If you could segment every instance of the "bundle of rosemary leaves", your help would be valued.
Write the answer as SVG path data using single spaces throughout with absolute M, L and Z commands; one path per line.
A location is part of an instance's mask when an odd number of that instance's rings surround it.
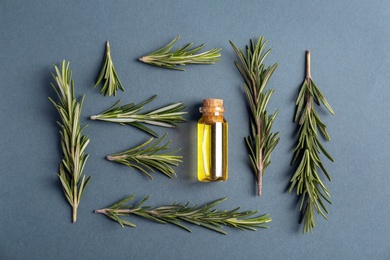
M 61 118 L 61 122 L 57 122 L 60 126 L 61 143 L 63 158 L 61 161 L 59 174 L 57 174 L 60 179 L 64 193 L 73 210 L 72 222 L 76 222 L 77 218 L 77 210 L 82 196 L 86 187 L 91 179 L 91 177 L 85 179 L 83 172 L 88 156 L 83 154 L 90 141 L 88 137 L 82 134 L 85 127 L 80 127 L 80 117 L 84 96 L 79 101 L 75 98 L 74 89 L 74 82 L 72 78 L 72 73 L 69 67 L 69 62 L 63 61 L 60 71 L 55 65 L 54 67 L 57 74 L 53 74 L 57 87 L 52 82 L 51 84 L 59 99 L 58 103 L 49 97 L 49 99 L 56 108 Z
M 314 210 L 327 219 L 326 215 L 328 211 L 323 200 L 331 204 L 329 191 L 322 181 L 319 174 L 319 170 L 322 170 L 328 180 L 331 181 L 330 175 L 325 168 L 319 155 L 321 151 L 330 161 L 334 161 L 319 140 L 318 129 L 326 140 L 330 141 L 329 135 L 326 129 L 326 125 L 322 122 L 315 108 L 314 104 L 320 106 L 321 102 L 332 115 L 334 112 L 322 93 L 311 78 L 310 67 L 310 52 L 306 51 L 306 77 L 299 93 L 296 103 L 297 107 L 294 120 L 295 121 L 299 120 L 298 142 L 294 152 L 295 154 L 292 163 L 293 166 L 297 161 L 299 165 L 291 179 L 291 184 L 289 192 L 295 189 L 297 194 L 301 197 L 300 211 L 303 211 L 304 226 L 303 233 L 311 232 L 315 225 L 315 217 Z
M 243 50 L 237 48 L 231 40 L 230 42 L 240 61 L 235 61 L 235 65 L 241 74 L 244 80 L 244 88 L 250 112 L 251 134 L 245 139 L 249 152 L 249 158 L 257 182 L 258 196 L 262 195 L 262 179 L 265 172 L 271 161 L 271 155 L 279 140 L 279 133 L 271 133 L 273 123 L 279 111 L 278 110 L 273 114 L 269 115 L 267 109 L 268 103 L 274 91 L 273 89 L 264 90 L 268 83 L 278 64 L 266 67 L 264 61 L 272 49 L 270 49 L 263 53 L 267 41 L 261 35 L 255 44 L 253 40 L 250 41 L 250 45 L 246 47 L 246 56 Z
M 268 228 L 264 225 L 272 220 L 268 214 L 251 217 L 259 211 L 250 210 L 239 212 L 240 207 L 227 211 L 226 210 L 220 211 L 213 208 L 226 200 L 226 198 L 222 198 L 203 206 L 196 206 L 189 207 L 189 203 L 184 204 L 176 203 L 153 208 L 149 206 L 141 206 L 149 199 L 149 195 L 135 205 L 125 205 L 136 196 L 132 195 L 106 208 L 94 211 L 100 213 L 117 222 L 122 226 L 136 227 L 136 225 L 129 221 L 120 217 L 125 216 L 136 215 L 153 221 L 162 224 L 172 224 L 191 232 L 193 232 L 181 222 L 185 222 L 207 228 L 222 234 L 228 234 L 221 227 L 226 226 L 238 229 L 256 231 L 256 228 Z
M 155 168 L 157 170 L 165 175 L 170 178 L 177 175 L 171 166 L 178 166 L 182 161 L 182 156 L 174 154 L 180 151 L 180 149 L 164 153 L 164 151 L 168 149 L 170 144 L 172 140 L 167 141 L 167 142 L 160 146 L 159 145 L 165 138 L 168 135 L 166 134 L 153 143 L 154 138 L 150 138 L 149 140 L 142 144 L 136 147 L 116 154 L 108 155 L 106 158 L 107 160 L 125 165 L 132 169 L 136 169 L 147 176 L 148 178 L 153 179 L 151 173 L 153 173 Z
M 170 128 L 174 128 L 180 125 L 180 123 L 187 121 L 182 116 L 188 113 L 182 110 L 187 106 L 182 102 L 172 103 L 160 108 L 142 113 L 139 112 L 145 107 L 143 106 L 154 100 L 157 96 L 156 94 L 150 98 L 138 104 L 132 103 L 120 106 L 121 101 L 116 102 L 114 105 L 98 115 L 94 115 L 89 118 L 92 120 L 96 120 L 117 123 L 123 125 L 127 124 L 135 127 L 155 137 L 159 137 L 157 133 L 145 125 L 146 124 Z
M 150 65 L 156 66 L 169 69 L 178 70 L 184 71 L 184 68 L 178 66 L 184 66 L 188 64 L 213 64 L 220 61 L 219 57 L 222 55 L 220 53 L 221 49 L 212 48 L 212 49 L 201 53 L 197 53 L 206 45 L 204 44 L 197 47 L 190 49 L 193 43 L 189 43 L 184 48 L 180 47 L 173 51 L 171 51 L 174 44 L 179 40 L 180 36 L 177 36 L 175 39 L 165 46 L 159 49 L 140 58 L 139 59 L 140 61 Z
M 114 95 L 115 97 L 117 89 L 120 88 L 124 92 L 124 88 L 119 78 L 114 66 L 111 55 L 111 50 L 108 40 L 106 43 L 106 52 L 105 52 L 103 65 L 101 71 L 95 84 L 95 88 L 102 83 L 102 80 L 104 82 L 102 87 L 100 93 L 103 93 L 106 97 L 106 95 L 110 96 Z

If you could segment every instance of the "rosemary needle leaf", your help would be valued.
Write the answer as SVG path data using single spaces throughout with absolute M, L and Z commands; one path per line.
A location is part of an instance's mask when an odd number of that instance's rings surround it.
M 186 106 L 183 102 L 173 103 L 157 109 L 142 113 L 140 112 L 144 107 L 144 106 L 152 101 L 156 98 L 156 94 L 150 98 L 138 104 L 132 103 L 120 106 L 121 101 L 116 102 L 112 107 L 101 113 L 90 117 L 91 120 L 97 120 L 117 123 L 123 125 L 127 124 L 135 127 L 155 137 L 159 137 L 157 133 L 144 124 L 173 128 L 181 125 L 179 124 L 186 121 L 182 116 L 188 112 L 183 111 Z
M 299 122 L 298 141 L 294 153 L 292 164 L 299 163 L 291 179 L 289 193 L 295 189 L 298 196 L 301 196 L 300 210 L 302 214 L 304 224 L 303 229 L 304 233 L 310 232 L 311 233 L 316 224 L 314 211 L 321 215 L 327 220 L 328 211 L 322 199 L 331 204 L 329 192 L 318 174 L 320 169 L 329 181 L 331 181 L 330 175 L 325 168 L 318 153 L 322 152 L 331 162 L 335 161 L 320 142 L 317 128 L 327 141 L 331 140 L 324 125 L 315 109 L 314 103 L 318 105 L 320 100 L 330 113 L 334 115 L 334 112 L 321 92 L 311 79 L 310 66 L 310 52 L 306 51 L 306 77 L 297 98 L 296 104 L 297 108 L 294 120 Z
M 118 76 L 113 63 L 111 55 L 111 51 L 110 46 L 108 40 L 106 43 L 106 50 L 103 64 L 102 69 L 100 73 L 96 82 L 95 87 L 96 87 L 102 83 L 103 80 L 103 85 L 101 89 L 100 93 L 103 93 L 106 97 L 106 95 L 110 96 L 114 95 L 115 97 L 117 89 L 120 88 L 124 92 L 124 88 Z
M 57 174 L 61 182 L 65 196 L 73 209 L 72 221 L 76 223 L 77 217 L 77 210 L 82 196 L 92 177 L 85 178 L 83 174 L 84 167 L 89 156 L 83 154 L 89 142 L 89 137 L 82 135 L 82 131 L 86 126 L 80 127 L 80 117 L 84 96 L 79 101 L 75 98 L 74 89 L 74 82 L 72 78 L 72 73 L 69 67 L 69 62 L 62 61 L 61 70 L 54 65 L 56 73 L 52 75 L 57 85 L 50 83 L 57 94 L 59 101 L 55 102 L 52 98 L 48 97 L 57 110 L 61 118 L 61 122 L 57 122 L 60 126 L 61 145 L 63 156 L 59 168 L 59 174 Z
M 140 206 L 149 199 L 149 196 L 145 197 L 141 202 L 134 206 L 125 204 L 134 198 L 134 194 L 107 208 L 95 210 L 95 213 L 100 213 L 117 222 L 123 227 L 126 225 L 133 227 L 136 226 L 132 223 L 118 217 L 121 216 L 129 216 L 133 214 L 153 221 L 162 224 L 173 224 L 189 232 L 193 232 L 181 222 L 184 222 L 200 226 L 225 235 L 228 233 L 222 227 L 226 226 L 242 230 L 256 231 L 256 228 L 268 228 L 265 224 L 271 222 L 271 217 L 267 214 L 251 217 L 259 212 L 251 210 L 239 212 L 239 207 L 229 211 L 225 210 L 221 211 L 214 208 L 227 199 L 225 198 L 219 199 L 206 205 L 189 207 L 189 202 L 185 204 L 175 203 L 169 205 L 165 205 L 154 208 L 147 206 Z
M 171 166 L 178 166 L 182 161 L 182 156 L 173 155 L 180 151 L 180 149 L 164 153 L 162 151 L 169 149 L 169 145 L 172 140 L 168 141 L 162 145 L 158 145 L 163 142 L 167 134 L 166 134 L 153 143 L 154 138 L 149 139 L 148 141 L 134 148 L 115 154 L 107 156 L 107 160 L 123 164 L 133 169 L 133 168 L 138 170 L 143 173 L 148 177 L 152 179 L 151 173 L 155 170 L 159 171 L 170 178 L 177 175 Z
M 180 47 L 175 50 L 176 51 L 171 51 L 174 44 L 179 40 L 180 36 L 177 36 L 175 39 L 165 46 L 143 57 L 139 58 L 140 61 L 151 65 L 175 70 L 180 70 L 185 71 L 182 67 L 177 66 L 184 66 L 187 64 L 213 64 L 222 61 L 218 58 L 222 55 L 220 53 L 221 49 L 214 48 L 208 51 L 198 53 L 205 45 L 203 44 L 190 50 L 192 43 L 186 45 L 184 48 Z
M 271 48 L 264 53 L 263 52 L 267 41 L 261 36 L 256 43 L 250 39 L 250 45 L 246 47 L 246 53 L 235 46 L 233 42 L 229 41 L 239 60 L 234 62 L 244 80 L 244 89 L 250 113 L 251 135 L 245 138 L 249 153 L 249 160 L 253 170 L 257 183 L 258 195 L 260 196 L 262 192 L 262 177 L 271 162 L 271 155 L 279 141 L 279 133 L 272 133 L 271 129 L 278 112 L 277 110 L 274 114 L 268 115 L 267 106 L 274 91 L 272 88 L 265 91 L 265 89 L 278 64 L 267 67 L 264 63 L 265 58 L 269 55 Z

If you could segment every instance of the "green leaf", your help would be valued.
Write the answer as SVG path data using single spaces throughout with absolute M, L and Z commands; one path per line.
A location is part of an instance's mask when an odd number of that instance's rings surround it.
M 123 205 L 130 201 L 130 200 L 134 199 L 135 195 L 134 194 L 110 206 L 111 209 L 118 209 Z
M 319 98 L 324 105 L 328 110 L 330 113 L 334 115 L 335 114 L 333 110 L 330 106 L 326 99 L 325 98 L 322 93 L 313 81 L 311 79 L 311 82 L 316 92 L 318 93 L 319 97 Z
M 61 175 L 57 174 L 57 175 L 60 179 L 61 183 L 65 193 L 65 195 L 71 205 L 73 204 L 73 200 L 72 199 L 73 193 L 69 185 L 65 179 Z
M 137 122 L 132 122 L 134 123 L 129 123 L 129 125 L 133 126 L 149 134 L 154 137 L 158 138 L 160 136 L 157 133 L 148 127 L 142 124 Z
M 121 224 L 127 226 L 136 228 L 135 227 L 137 226 L 135 224 L 124 219 L 120 219 Z
M 86 187 L 87 187 L 89 183 L 92 178 L 92 176 L 90 176 L 87 180 L 83 186 L 80 186 L 79 198 L 78 200 L 80 201 L 82 196 L 84 192 Z M 84 174 L 83 179 L 85 176 Z

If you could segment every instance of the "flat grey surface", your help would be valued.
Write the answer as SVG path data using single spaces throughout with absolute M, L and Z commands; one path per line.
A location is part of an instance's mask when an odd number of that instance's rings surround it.
M 268 259 L 390 259 L 389 154 L 390 134 L 389 129 L 390 1 L 122 1 L 3 1 L 0 5 L 0 73 L 2 92 L 0 96 L 1 147 L 0 160 L 0 259 Z M 290 165 L 296 126 L 292 121 L 295 99 L 304 77 L 305 49 L 311 49 L 313 79 L 322 90 L 336 113 L 334 117 L 321 110 L 320 115 L 328 127 L 331 141 L 325 145 L 337 162 L 324 162 L 334 181 L 325 183 L 330 191 L 333 204 L 329 206 L 329 221 L 317 216 L 317 226 L 312 234 L 302 235 L 295 195 L 286 192 L 292 172 Z M 179 176 L 173 180 L 155 172 L 153 181 L 123 166 L 106 161 L 103 157 L 146 141 L 150 136 L 131 127 L 90 121 L 88 117 L 106 109 L 119 99 L 127 103 L 142 101 L 156 93 L 159 97 L 147 108 L 152 108 L 172 102 L 185 101 L 189 113 L 183 129 L 168 130 L 173 149 L 181 147 L 185 162 L 175 169 Z M 233 63 L 236 57 L 227 40 L 232 40 L 240 49 L 261 34 L 268 40 L 267 46 L 273 49 L 266 61 L 268 65 L 278 62 L 278 67 L 268 86 L 276 90 L 269 106 L 269 111 L 281 110 L 273 129 L 281 132 L 281 140 L 272 157 L 272 163 L 264 177 L 263 197 L 255 197 L 255 183 L 248 163 L 243 137 L 248 134 L 248 120 L 241 78 Z M 134 217 L 137 228 L 122 229 L 119 225 L 92 211 L 135 193 L 138 199 L 151 194 L 150 206 L 174 202 L 206 203 L 221 197 L 230 198 L 219 208 L 228 210 L 240 205 L 243 210 L 257 209 L 272 216 L 270 229 L 246 232 L 226 228 L 226 236 L 192 225 L 192 234 L 173 226 L 158 224 Z M 82 199 L 76 224 L 71 224 L 71 209 L 64 197 L 56 174 L 61 157 L 56 111 L 47 98 L 55 94 L 50 86 L 53 64 L 58 65 L 63 59 L 70 60 L 77 96 L 86 94 L 81 123 L 90 125 L 84 132 L 92 140 L 86 151 L 91 156 L 83 173 L 93 178 Z M 199 183 L 196 179 L 196 122 L 199 117 L 198 108 L 203 98 L 224 98 L 229 126 L 229 180 L 225 183 Z M 177 46 L 193 42 L 196 46 L 205 42 L 206 48 L 222 48 L 222 62 L 214 65 L 186 66 L 186 72 L 171 71 L 142 64 L 136 59 L 166 44 L 179 34 L 181 38 Z M 115 97 L 104 97 L 93 86 L 100 69 L 106 40 L 110 41 L 114 63 L 126 90 Z M 167 129 L 153 128 L 162 135 Z

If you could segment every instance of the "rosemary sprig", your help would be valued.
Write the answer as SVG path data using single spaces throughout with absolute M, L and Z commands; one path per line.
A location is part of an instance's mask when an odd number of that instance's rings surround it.
M 190 47 L 194 44 L 192 43 L 187 44 L 184 48 L 180 47 L 175 50 L 171 52 L 173 45 L 179 40 L 180 36 L 177 36 L 175 39 L 165 46 L 143 57 L 139 58 L 139 60 L 145 63 L 155 66 L 176 70 L 180 70 L 184 71 L 184 69 L 176 66 L 184 66 L 187 64 L 213 64 L 222 61 L 218 58 L 222 55 L 220 53 L 221 49 L 214 48 L 208 51 L 197 53 L 206 45 L 203 44 L 190 50 Z
M 141 206 L 149 199 L 149 195 L 134 206 L 126 204 L 136 196 L 132 195 L 104 209 L 96 210 L 95 213 L 103 214 L 117 222 L 122 226 L 136 227 L 136 224 L 119 217 L 124 216 L 129 216 L 133 214 L 156 222 L 162 224 L 172 224 L 191 232 L 193 232 L 181 222 L 185 222 L 195 224 L 226 235 L 228 233 L 222 229 L 223 225 L 238 229 L 256 231 L 256 228 L 268 228 L 264 225 L 272 220 L 268 214 L 253 217 L 258 211 L 251 210 L 239 212 L 239 207 L 229 211 L 224 210 L 220 211 L 213 208 L 225 201 L 225 197 L 203 206 L 196 206 L 189 207 L 189 202 L 185 204 L 174 203 L 170 205 L 164 205 L 159 207 L 153 208 L 149 206 Z
M 264 54 L 262 53 L 265 47 L 266 42 L 262 36 L 258 38 L 256 45 L 251 39 L 250 46 L 246 46 L 246 55 L 242 50 L 237 48 L 231 40 L 230 43 L 238 57 L 240 61 L 235 61 L 235 64 L 242 76 L 245 82 L 244 87 L 248 105 L 250 110 L 251 134 L 245 139 L 249 152 L 249 157 L 257 183 L 258 197 L 262 192 L 262 178 L 266 170 L 270 163 L 271 154 L 279 141 L 279 133 L 272 133 L 271 130 L 273 123 L 279 111 L 278 110 L 273 114 L 269 115 L 267 111 L 267 105 L 274 91 L 272 88 L 265 91 L 267 85 L 278 64 L 275 64 L 266 68 L 264 61 L 272 49 L 267 50 Z
M 85 175 L 82 174 L 84 167 L 89 155 L 84 155 L 84 151 L 89 143 L 89 138 L 81 133 L 87 127 L 80 128 L 80 117 L 84 96 L 79 101 L 75 98 L 74 91 L 74 82 L 72 78 L 72 73 L 69 67 L 69 62 L 62 61 L 61 71 L 54 65 L 56 75 L 52 74 L 56 82 L 57 88 L 52 82 L 51 84 L 59 99 L 57 103 L 49 96 L 49 99 L 57 109 L 62 121 L 57 123 L 60 125 L 61 145 L 63 154 L 63 158 L 60 164 L 59 174 L 57 174 L 60 179 L 64 193 L 66 197 L 73 209 L 73 214 L 72 221 L 76 223 L 77 217 L 77 210 L 82 196 L 86 187 L 91 179 L 91 177 L 85 179 Z
M 188 113 L 182 110 L 187 106 L 182 102 L 169 104 L 169 105 L 153 110 L 143 113 L 137 113 L 142 110 L 144 106 L 156 98 L 156 94 L 149 99 L 138 104 L 132 103 L 126 105 L 120 106 L 121 101 L 116 102 L 114 105 L 105 111 L 97 115 L 91 116 L 90 120 L 98 120 L 117 123 L 123 125 L 127 124 L 138 128 L 146 132 L 155 137 L 159 137 L 156 132 L 144 125 L 145 124 L 153 125 L 171 128 L 179 126 L 183 122 L 187 121 L 181 116 Z
M 108 40 L 106 43 L 106 51 L 105 53 L 103 66 L 101 71 L 96 82 L 95 87 L 96 88 L 102 81 L 103 80 L 104 82 L 101 90 L 100 93 L 104 93 L 105 97 L 107 95 L 111 96 L 114 95 L 115 97 L 117 89 L 120 88 L 124 92 L 124 88 L 118 76 L 113 64 L 111 56 L 111 51 L 110 46 Z
M 331 141 L 325 125 L 321 120 L 314 106 L 314 101 L 319 107 L 321 102 L 332 115 L 334 112 L 325 98 L 319 89 L 313 81 L 310 72 L 310 52 L 306 51 L 306 77 L 298 96 L 296 103 L 297 109 L 295 114 L 294 123 L 299 119 L 298 143 L 294 151 L 294 157 L 291 165 L 300 160 L 299 165 L 291 179 L 290 193 L 295 187 L 297 194 L 301 196 L 300 211 L 303 211 L 304 224 L 303 233 L 311 232 L 315 225 L 315 217 L 314 210 L 325 218 L 328 211 L 322 199 L 331 204 L 329 192 L 319 176 L 319 169 L 323 171 L 328 180 L 331 181 L 330 175 L 325 168 L 318 153 L 323 152 L 326 157 L 333 162 L 334 160 L 321 144 L 319 138 L 317 131 L 318 128 L 326 141 Z
M 176 166 L 181 162 L 183 157 L 175 154 L 180 151 L 180 149 L 165 153 L 160 152 L 169 149 L 169 145 L 172 140 L 167 141 L 164 145 L 158 146 L 165 138 L 167 134 L 163 136 L 153 143 L 154 138 L 149 139 L 148 141 L 134 148 L 115 154 L 110 155 L 106 157 L 107 160 L 115 162 L 126 165 L 132 169 L 134 168 L 138 170 L 142 173 L 146 175 L 151 179 L 153 179 L 150 173 L 154 172 L 154 168 L 167 176 L 167 177 L 172 178 L 172 176 L 177 176 L 171 165 Z

